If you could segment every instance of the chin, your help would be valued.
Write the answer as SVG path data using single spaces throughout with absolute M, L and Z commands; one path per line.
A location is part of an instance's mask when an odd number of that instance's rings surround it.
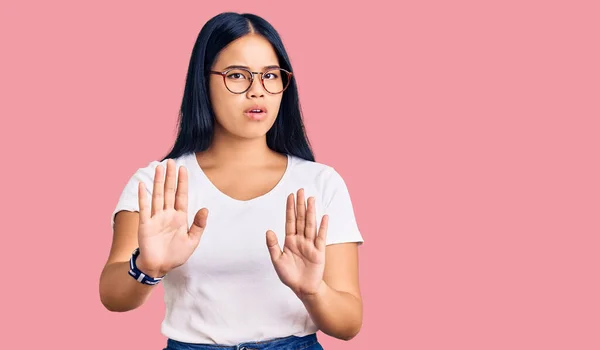
M 251 121 L 239 126 L 236 131 L 240 136 L 245 135 L 244 137 L 253 138 L 265 136 L 268 131 L 273 127 L 275 120 L 271 119 L 272 120 Z
M 271 127 L 265 124 L 260 125 L 256 125 L 252 127 L 244 126 L 245 127 L 236 128 L 235 130 L 231 130 L 230 133 L 240 138 L 247 139 L 252 139 L 261 138 L 265 137 L 270 128 Z
M 236 137 L 246 139 L 250 139 L 263 138 L 272 127 L 274 124 L 276 118 L 269 118 L 261 120 L 251 120 L 247 118 L 242 118 L 244 119 L 239 119 L 234 122 L 225 123 L 224 125 L 220 123 L 221 129 L 227 133 Z

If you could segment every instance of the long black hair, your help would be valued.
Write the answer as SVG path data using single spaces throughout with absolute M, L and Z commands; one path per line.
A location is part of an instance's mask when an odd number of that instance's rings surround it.
M 208 73 L 220 51 L 231 42 L 247 34 L 254 33 L 261 35 L 269 41 L 276 52 L 281 68 L 294 72 L 279 34 L 265 19 L 253 14 L 240 14 L 232 12 L 224 12 L 210 19 L 202 28 L 197 38 L 191 54 L 178 122 L 178 134 L 175 142 L 170 152 L 162 159 L 175 158 L 188 153 L 204 151 L 209 147 L 212 141 L 215 120 L 209 97 L 208 82 Z M 267 144 L 270 149 L 280 153 L 294 155 L 314 162 L 314 156 L 306 134 L 300 106 L 296 82 L 293 77 L 287 89 L 283 94 L 278 115 L 274 124 L 266 135 Z

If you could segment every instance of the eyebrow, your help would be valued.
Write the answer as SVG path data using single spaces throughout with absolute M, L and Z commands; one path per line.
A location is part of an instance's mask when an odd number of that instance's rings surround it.
M 241 65 L 232 65 L 225 67 L 223 70 L 238 68 L 243 68 L 251 70 L 250 69 L 250 67 Z M 267 66 L 264 66 L 263 69 L 265 70 L 275 68 L 280 68 L 280 66 L 278 65 L 271 65 Z

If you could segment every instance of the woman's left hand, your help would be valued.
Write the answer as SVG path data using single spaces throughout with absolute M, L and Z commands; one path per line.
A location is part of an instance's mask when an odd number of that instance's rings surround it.
M 283 253 L 279 246 L 276 234 L 268 229 L 266 236 L 267 244 L 274 267 L 281 281 L 290 288 L 301 299 L 318 293 L 322 284 L 325 265 L 325 253 L 328 215 L 323 215 L 317 235 L 315 204 L 315 197 L 309 197 L 306 206 L 304 196 L 304 192 L 301 188 L 297 194 L 297 204 L 295 204 L 294 195 L 290 194 L 287 199 L 286 210 L 286 232 Z

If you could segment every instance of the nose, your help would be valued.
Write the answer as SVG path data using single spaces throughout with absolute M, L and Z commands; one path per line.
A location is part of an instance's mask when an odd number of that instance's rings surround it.
M 248 91 L 247 90 L 247 95 L 249 98 L 262 97 L 264 96 L 266 91 L 265 92 L 264 88 L 261 83 L 260 76 L 258 75 L 254 75 L 254 78 L 252 83 Z

